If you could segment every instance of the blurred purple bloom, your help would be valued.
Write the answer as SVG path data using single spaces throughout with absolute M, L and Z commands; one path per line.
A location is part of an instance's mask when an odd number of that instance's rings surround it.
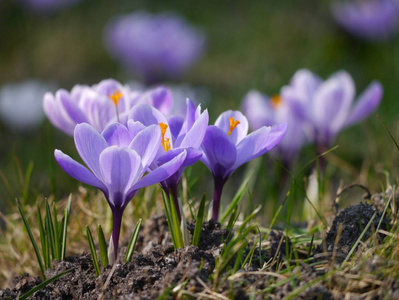
M 55 94 L 47 93 L 44 95 L 43 106 L 45 113 L 53 125 L 67 134 L 73 135 L 74 129 L 77 124 L 84 123 L 91 124 L 97 131 L 101 132 L 108 125 L 114 122 L 119 122 L 126 125 L 128 113 L 131 108 L 134 104 L 143 102 L 151 104 L 165 112 L 169 111 L 172 104 L 171 92 L 167 89 L 163 87 L 159 87 L 143 92 L 132 91 L 127 87 L 112 79 L 102 80 L 99 84 L 91 86 L 75 85 L 70 93 L 63 89 L 58 90 Z
M 245 116 L 241 112 L 229 110 L 221 114 L 213 125 L 208 126 L 202 145 L 203 156 L 201 160 L 213 174 L 215 187 L 214 190 L 214 198 L 212 219 L 218 220 L 219 209 L 222 190 L 225 183 L 233 172 L 239 167 L 245 163 L 268 152 L 281 142 L 287 130 L 287 124 L 281 124 L 270 127 L 264 126 L 248 135 L 248 122 Z
M 296 156 L 302 147 L 307 141 L 306 134 L 303 127 L 302 120 L 297 117 L 295 113 L 294 108 L 290 103 L 277 95 L 270 98 L 257 91 L 251 90 L 245 97 L 242 105 L 244 114 L 247 116 L 251 130 L 256 130 L 264 126 L 270 126 L 283 123 L 287 123 L 287 130 L 286 134 L 282 140 L 271 153 L 275 153 L 282 158 L 285 165 L 289 167 Z
M 105 33 L 105 39 L 106 47 L 112 56 L 120 63 L 129 70 L 133 70 L 136 73 L 148 84 L 155 83 L 167 79 L 179 77 L 183 73 L 199 59 L 204 51 L 205 45 L 205 34 L 201 31 L 190 27 L 183 18 L 173 13 L 153 14 L 142 12 L 137 12 L 131 14 L 122 16 L 112 21 L 107 27 Z
M 17 0 L 33 12 L 38 13 L 49 13 L 61 10 L 66 7 L 81 1 L 83 0 Z
M 350 33 L 361 38 L 369 40 L 386 40 L 393 36 L 399 29 L 399 4 L 397 0 L 365 0 L 361 1 L 334 2 L 332 6 L 332 13 L 337 22 Z
M 321 149 L 330 146 L 334 141 L 339 132 L 343 129 L 351 125 L 359 122 L 370 115 L 378 107 L 382 97 L 383 91 L 381 84 L 377 81 L 373 81 L 360 95 L 355 104 L 353 103 L 355 96 L 355 85 L 350 75 L 344 71 L 340 71 L 330 76 L 324 83 L 319 77 L 308 70 L 302 69 L 295 73 L 289 85 L 282 88 L 281 95 L 286 101 L 290 101 L 295 108 L 296 115 L 306 122 L 309 138 Z
M 160 165 L 184 151 L 187 153 L 185 160 L 178 170 L 172 176 L 160 182 L 161 188 L 165 191 L 167 195 L 172 194 L 174 199 L 177 211 L 180 217 L 177 195 L 177 187 L 181 177 L 185 168 L 192 165 L 201 158 L 202 153 L 199 149 L 207 129 L 209 118 L 207 110 L 201 113 L 201 108 L 199 104 L 196 109 L 191 100 L 187 99 L 187 110 L 185 118 L 177 117 L 171 117 L 168 122 L 165 116 L 159 111 L 153 107 L 146 104 L 140 104 L 133 107 L 130 113 L 130 119 L 139 122 L 145 126 L 149 126 L 153 124 L 160 126 L 162 136 L 158 151 L 153 162 L 150 166 L 150 170 L 155 169 Z
M 55 158 L 64 171 L 72 177 L 86 184 L 96 187 L 102 191 L 110 206 L 113 214 L 113 228 L 112 237 L 116 260 L 122 215 L 126 206 L 135 195 L 139 189 L 164 180 L 175 173 L 185 160 L 187 152 L 183 151 L 169 160 L 164 160 L 162 164 L 155 168 L 147 175 L 143 177 L 156 156 L 161 142 L 161 132 L 157 124 L 146 128 L 130 120 L 127 127 L 119 123 L 114 123 L 106 127 L 104 131 L 100 134 L 95 128 L 88 124 L 80 124 L 76 126 L 74 133 L 75 145 L 80 156 L 87 166 L 87 168 L 59 150 L 55 150 Z

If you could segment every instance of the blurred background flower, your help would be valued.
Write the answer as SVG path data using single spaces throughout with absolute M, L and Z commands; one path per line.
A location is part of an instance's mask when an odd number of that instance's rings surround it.
M 49 91 L 55 90 L 56 86 L 54 83 L 48 83 L 40 81 L 36 79 L 30 79 L 17 83 L 7 84 L 1 87 L 0 92 L 0 114 L 3 124 L 9 128 L 21 131 L 31 131 L 36 130 L 44 119 L 44 112 L 42 106 L 43 95 Z
M 395 0 L 371 0 L 355 1 L 336 2 L 332 3 L 332 12 L 335 19 L 344 29 L 355 36 L 368 40 L 375 41 L 383 41 L 388 39 L 398 32 L 399 26 L 399 1 Z
M 142 80 L 148 84 L 152 84 L 162 81 L 179 77 L 183 73 L 199 59 L 205 50 L 205 33 L 188 25 L 184 18 L 174 13 L 151 14 L 147 12 L 141 11 L 119 17 L 110 22 L 105 31 L 105 45 L 110 54 L 126 69 L 137 74 Z

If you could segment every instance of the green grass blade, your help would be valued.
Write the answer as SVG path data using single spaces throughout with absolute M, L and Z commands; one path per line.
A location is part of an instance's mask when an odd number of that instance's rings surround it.
M 68 273 L 72 271 L 72 269 L 70 269 L 65 271 L 64 271 L 47 280 L 44 281 L 26 293 L 19 298 L 20 300 L 24 300 L 38 291 L 45 287 L 49 284 L 63 276 Z
M 177 246 L 175 236 L 174 234 L 172 222 L 170 214 L 169 203 L 170 202 L 165 199 L 167 198 L 163 190 L 162 191 L 162 199 L 164 204 L 166 217 L 167 219 L 169 229 L 171 236 L 172 242 L 174 246 L 175 249 L 177 249 Z
M 172 221 L 172 225 L 175 237 L 177 249 L 179 248 L 183 248 L 184 246 L 184 244 L 181 230 L 180 228 L 180 224 L 177 212 L 176 206 L 175 206 L 173 197 L 171 194 L 170 199 L 170 206 L 169 204 Z
M 104 267 L 109 264 L 107 252 L 107 247 L 104 234 L 101 226 L 102 225 L 98 225 L 98 230 L 97 228 L 99 243 L 99 247 L 100 257 L 101 267 Z
M 61 248 L 59 234 L 60 233 L 59 230 L 60 230 L 59 225 L 57 218 L 58 214 L 55 204 L 55 202 L 53 202 L 52 205 L 53 214 L 52 215 L 53 219 L 54 237 L 54 243 L 56 256 L 57 260 L 60 260 L 61 252 Z
M 49 241 L 52 258 L 54 259 L 58 258 L 56 256 L 55 248 L 54 231 L 53 225 L 50 208 L 48 202 L 48 201 L 46 198 L 45 205 L 46 209 L 45 218 L 45 227 L 47 235 Z
M 200 203 L 200 204 L 196 221 L 192 243 L 193 245 L 198 247 L 200 240 L 201 231 L 204 218 L 205 210 L 206 195 L 204 192 L 204 194 Z
M 140 218 L 137 223 L 135 227 L 128 245 L 126 254 L 124 262 L 131 262 L 133 255 L 134 250 L 138 239 L 140 228 L 142 221 L 142 219 Z
M 31 176 L 33 169 L 34 165 L 33 162 L 30 162 L 26 171 L 24 181 L 23 192 L 23 196 L 25 203 L 26 203 L 29 197 L 29 188 Z
M 71 207 L 72 194 L 70 194 L 68 200 L 66 208 L 65 207 L 63 222 L 61 240 L 61 255 L 60 259 L 63 260 L 65 259 L 66 249 L 67 229 Z
M 38 201 L 36 206 L 37 208 L 37 221 L 39 229 L 41 244 L 42 250 L 42 254 L 44 262 L 45 267 L 47 270 L 50 266 L 49 263 L 50 259 L 47 258 L 48 253 L 47 248 L 48 248 L 47 239 L 45 231 L 43 224 L 42 217 L 40 210 L 39 204 Z
M 244 195 L 248 185 L 248 183 L 253 173 L 252 169 L 251 171 L 249 171 L 235 195 L 227 210 L 224 213 L 221 219 L 220 218 L 220 223 L 223 223 L 224 221 L 233 210 L 235 207 L 237 205 Z
M 29 237 L 35 252 L 41 271 L 43 280 L 46 280 L 46 278 L 44 274 L 45 270 L 41 259 L 39 250 L 35 241 L 29 225 L 26 219 L 21 206 L 18 200 L 19 199 L 16 199 L 17 205 L 26 229 L 28 233 Z
M 97 257 L 96 251 L 92 235 L 90 229 L 88 225 L 86 225 L 86 232 L 90 250 L 93 262 L 93 263 L 97 277 L 99 277 L 100 273 L 100 270 L 98 262 Z
M 391 139 L 395 145 L 398 150 L 399 150 L 399 146 L 395 139 L 391 133 L 382 120 L 379 116 L 378 114 L 376 115 L 382 125 L 389 135 Z

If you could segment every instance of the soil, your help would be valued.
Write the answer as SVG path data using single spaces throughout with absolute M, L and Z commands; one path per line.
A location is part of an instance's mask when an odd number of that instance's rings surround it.
M 325 274 L 325 270 L 315 267 L 311 260 L 307 263 L 303 260 L 293 272 L 302 272 L 295 280 L 287 281 L 275 286 L 277 274 L 272 272 L 280 267 L 279 262 L 284 260 L 292 245 L 290 240 L 280 232 L 271 232 L 268 237 L 268 247 L 259 251 L 254 251 L 252 260 L 227 280 L 221 280 L 219 285 L 215 286 L 212 278 L 218 258 L 224 246 L 234 234 L 222 229 L 220 224 L 212 220 L 203 224 L 199 247 L 189 246 L 175 251 L 170 241 L 166 220 L 164 216 L 155 216 L 145 224 L 140 231 L 140 235 L 133 258 L 133 262 L 119 263 L 103 268 L 100 277 L 96 277 L 90 254 L 86 253 L 73 257 L 67 257 L 65 261 L 53 261 L 53 267 L 45 272 L 48 279 L 65 270 L 72 269 L 72 271 L 34 294 L 28 299 L 155 299 L 159 297 L 163 299 L 180 298 L 184 289 L 184 295 L 215 299 L 249 299 L 251 295 L 256 299 L 264 299 L 264 294 L 268 289 L 273 292 L 267 299 L 282 299 L 298 286 L 303 286 Z M 382 213 L 369 205 L 361 203 L 343 210 L 335 219 L 323 243 L 316 247 L 313 255 L 316 260 L 321 259 L 340 264 L 347 255 L 376 211 L 375 218 L 362 240 L 366 241 L 377 227 Z M 15 286 L 0 291 L 0 299 L 16 299 L 18 294 L 23 294 L 41 282 L 40 277 L 33 277 L 26 274 L 15 278 Z M 338 299 L 330 287 L 332 286 L 321 280 L 301 292 L 295 299 Z M 392 296 L 399 295 L 399 283 L 394 280 L 387 283 Z M 390 219 L 384 217 L 380 225 L 380 229 L 389 230 Z M 188 224 L 189 231 L 193 233 L 195 224 Z M 263 262 L 267 262 L 267 273 L 262 270 Z M 253 243 L 249 242 L 246 253 L 250 251 Z M 299 259 L 308 257 L 307 255 L 299 254 Z M 122 247 L 121 258 L 127 249 Z M 377 267 L 377 263 L 373 262 L 369 265 Z M 340 280 L 334 277 L 330 280 Z M 377 237 L 382 240 L 383 236 Z

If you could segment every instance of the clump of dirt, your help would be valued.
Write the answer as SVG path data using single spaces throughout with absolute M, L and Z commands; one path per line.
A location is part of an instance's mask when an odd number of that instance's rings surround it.
M 343 262 L 370 221 L 374 214 L 376 214 L 370 226 L 365 233 L 361 241 L 367 241 L 380 224 L 379 229 L 388 230 L 391 219 L 385 216 L 383 218 L 383 213 L 372 206 L 364 203 L 360 203 L 344 209 L 334 220 L 333 224 L 322 243 L 315 250 L 313 254 L 315 257 L 325 259 L 331 259 L 333 256 L 337 263 Z M 380 241 L 385 237 L 378 233 L 377 236 Z
M 205 222 L 202 227 L 199 247 L 189 246 L 175 251 L 171 243 L 165 216 L 155 216 L 143 226 L 132 262 L 124 263 L 120 261 L 112 266 L 102 267 L 101 274 L 97 279 L 90 255 L 86 253 L 73 257 L 67 257 L 65 261 L 53 261 L 53 267 L 46 271 L 46 277 L 50 278 L 66 270 L 73 270 L 34 294 L 31 299 L 154 299 L 162 295 L 166 298 L 174 297 L 193 296 L 207 298 L 264 299 L 267 292 L 270 300 L 283 299 L 299 287 L 307 287 L 296 295 L 296 299 L 335 299 L 337 294 L 336 288 L 342 282 L 347 283 L 347 279 L 336 274 L 328 280 L 317 280 L 326 273 L 326 268 L 320 268 L 306 261 L 307 251 L 297 251 L 288 273 L 274 272 L 279 269 L 286 268 L 286 253 L 292 253 L 293 243 L 279 231 L 269 233 L 267 241 L 262 241 L 261 250 L 253 235 L 242 258 L 251 257 L 235 274 L 223 272 L 219 281 L 213 282 L 216 265 L 221 252 L 235 234 L 221 228 L 220 223 L 213 221 Z M 332 259 L 331 253 L 335 252 L 334 261 L 342 262 L 375 213 L 374 219 L 363 237 L 363 241 L 368 239 L 381 221 L 380 228 L 388 231 L 390 220 L 370 205 L 360 203 L 344 210 L 334 219 L 333 224 L 323 243 L 313 252 L 318 259 Z M 0 291 L 0 299 L 16 299 L 18 294 L 24 294 L 42 281 L 39 277 L 31 277 L 26 274 L 16 278 L 14 287 Z M 399 281 L 393 280 L 378 289 L 370 279 L 360 282 L 360 277 L 349 287 L 354 293 L 359 293 L 359 286 L 364 287 L 361 291 L 371 291 L 376 295 L 388 294 L 397 295 L 399 290 Z M 371 268 L 368 272 L 372 273 L 376 269 L 381 270 L 385 262 L 378 259 L 364 265 L 359 264 L 356 269 L 348 271 L 352 277 L 360 275 L 365 267 Z M 196 224 L 188 224 L 189 231 L 193 233 Z M 123 257 L 127 247 L 121 247 L 121 257 Z M 233 268 L 236 261 L 234 257 L 229 268 Z M 376 239 L 383 238 L 377 235 Z

